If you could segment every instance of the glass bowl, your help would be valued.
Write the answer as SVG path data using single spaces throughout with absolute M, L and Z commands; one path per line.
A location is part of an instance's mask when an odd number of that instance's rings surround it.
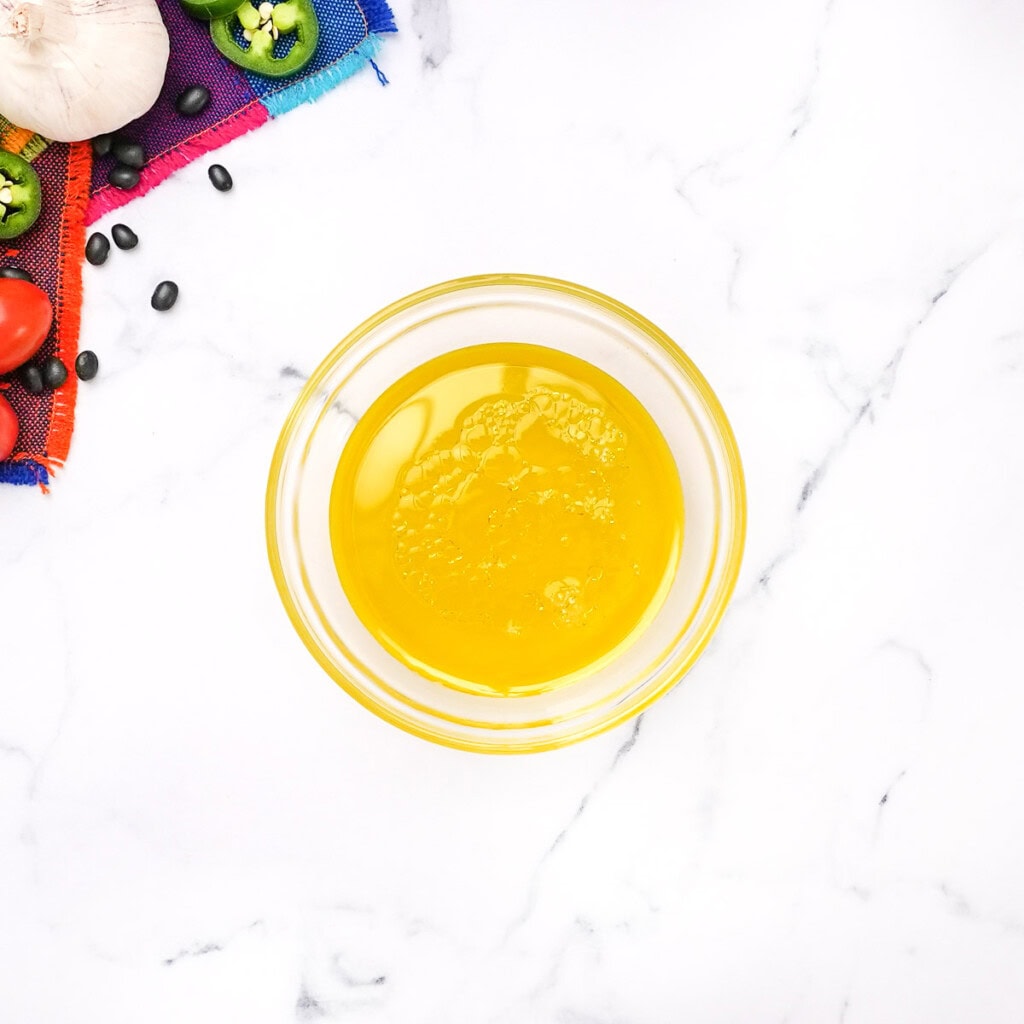
M 335 348 L 311 376 L 286 421 L 273 457 L 267 494 L 266 523 L 270 563 L 282 601 L 300 637 L 327 673 L 356 700 L 388 722 L 440 744 L 482 752 L 511 753 L 553 749 L 604 731 L 641 712 L 682 678 L 707 644 L 723 614 L 738 576 L 744 540 L 746 507 L 741 463 L 735 439 L 720 403 L 694 364 L 669 337 L 633 310 L 598 292 L 562 280 L 498 273 L 438 284 L 395 302 L 360 325 Z M 340 583 L 332 554 L 328 515 L 330 495 L 339 458 L 356 422 L 385 389 L 415 366 L 446 352 L 490 342 L 524 342 L 561 350 L 592 363 L 624 384 L 652 415 L 672 451 L 680 477 L 686 516 L 681 552 L 674 580 L 659 611 L 630 646 L 577 682 L 545 693 L 516 696 L 487 696 L 455 690 L 418 675 L 384 649 L 355 614 Z

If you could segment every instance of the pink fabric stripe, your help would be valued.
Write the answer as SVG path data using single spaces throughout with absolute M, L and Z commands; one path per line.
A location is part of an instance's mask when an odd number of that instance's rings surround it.
M 107 213 L 119 208 L 156 187 L 174 172 L 194 160 L 236 138 L 266 123 L 270 118 L 268 111 L 260 102 L 254 102 L 231 117 L 213 126 L 201 134 L 181 144 L 167 153 L 150 161 L 140 173 L 140 182 L 135 188 L 125 191 L 106 185 L 92 196 L 87 209 L 85 218 L 86 224 L 91 224 Z

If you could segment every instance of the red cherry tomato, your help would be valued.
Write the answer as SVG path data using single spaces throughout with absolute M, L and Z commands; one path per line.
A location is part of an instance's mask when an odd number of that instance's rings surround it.
M 12 452 L 15 446 L 19 429 L 18 421 L 14 410 L 6 399 L 0 394 L 0 461 L 6 459 Z
M 53 311 L 49 298 L 43 290 L 30 282 L 19 279 L 2 278 L 0 282 L 0 374 L 6 373 L 22 365 L 40 348 L 52 323 Z

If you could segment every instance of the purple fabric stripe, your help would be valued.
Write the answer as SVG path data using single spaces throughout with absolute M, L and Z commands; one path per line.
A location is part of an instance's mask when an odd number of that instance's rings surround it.
M 123 129 L 123 134 L 140 141 L 150 159 L 164 154 L 222 121 L 255 99 L 255 94 L 241 74 L 215 50 L 210 40 L 208 24 L 189 17 L 178 0 L 158 0 L 171 40 L 171 54 L 164 86 L 157 102 L 151 111 Z M 211 92 L 211 103 L 200 116 L 192 118 L 181 117 L 174 109 L 175 100 L 183 89 L 194 84 L 205 85 Z M 110 157 L 96 161 L 93 170 L 93 193 L 108 186 L 105 178 L 115 161 Z

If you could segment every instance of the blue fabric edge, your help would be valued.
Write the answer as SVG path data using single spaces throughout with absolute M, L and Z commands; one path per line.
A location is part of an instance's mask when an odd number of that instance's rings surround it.
M 278 117 L 304 103 L 313 102 L 373 61 L 380 48 L 381 40 L 376 37 L 378 33 L 398 32 L 392 11 L 386 0 L 356 0 L 366 20 L 368 36 L 348 54 L 328 67 L 282 90 L 261 97 L 260 102 L 272 117 Z
M 0 483 L 5 483 L 17 485 L 45 485 L 49 483 L 48 473 L 44 466 L 32 460 L 25 460 L 17 462 L 0 462 Z
M 396 32 L 397 28 L 393 13 L 385 0 L 357 0 L 366 18 L 369 33 Z
M 265 107 L 271 117 L 278 117 L 304 103 L 313 102 L 367 65 L 380 49 L 381 39 L 371 34 L 342 59 L 316 73 L 278 92 L 262 97 L 259 102 Z

